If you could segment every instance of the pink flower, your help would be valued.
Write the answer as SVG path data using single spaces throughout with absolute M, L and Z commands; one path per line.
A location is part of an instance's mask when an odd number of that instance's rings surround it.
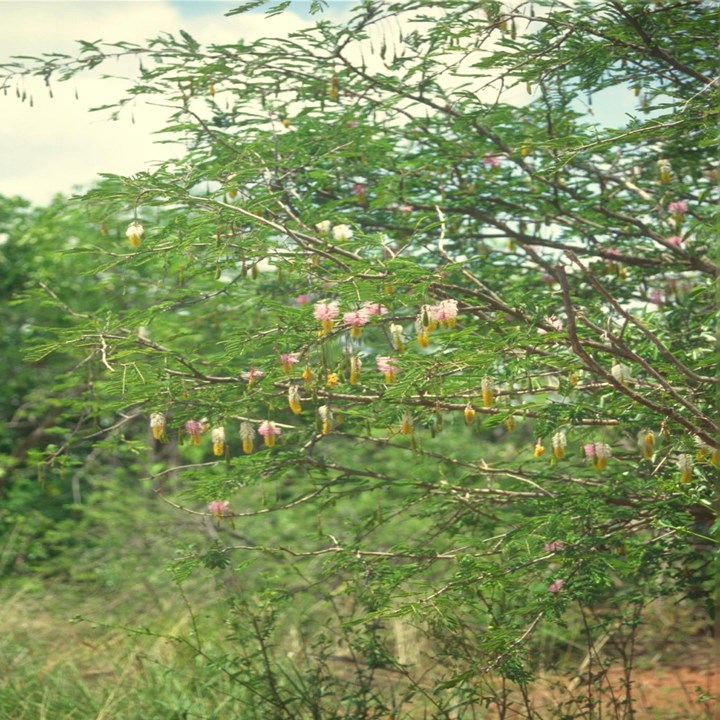
M 663 305 L 663 291 L 658 288 L 654 288 L 650 290 L 648 297 L 649 297 L 649 301 L 659 306 Z
M 230 503 L 226 500 L 223 501 L 217 500 L 209 503 L 208 502 L 207 509 L 219 518 L 223 517 L 227 513 Z
M 185 424 L 185 430 L 190 437 L 191 444 L 195 445 L 199 445 L 201 435 L 205 428 L 202 422 L 194 420 L 188 420 Z
M 605 251 L 608 256 L 619 258 L 623 257 L 623 252 L 614 248 L 610 248 Z
M 367 193 L 368 187 L 366 183 L 357 182 L 353 184 L 352 193 L 361 198 L 364 198 Z
M 682 215 L 688 212 L 688 203 L 684 200 L 676 201 L 669 203 L 667 207 L 668 211 L 676 215 Z
M 339 303 L 336 301 L 321 301 L 314 304 L 314 317 L 321 322 L 323 335 L 331 332 L 334 326 L 334 319 L 339 315 Z
M 595 453 L 595 443 L 587 443 L 583 445 L 584 452 L 586 457 L 591 458 L 589 457 L 594 457 Z
M 438 304 L 428 308 L 428 314 L 431 319 L 444 326 L 451 327 L 455 326 L 458 312 L 457 301 L 451 299 L 447 299 Z
M 564 579 L 560 578 L 551 583 L 548 587 L 548 590 L 553 593 L 559 593 L 563 588 L 565 583 Z
M 406 204 L 402 204 L 397 207 L 398 211 L 402 213 L 409 213 L 413 211 L 413 206 L 411 205 Z
M 378 370 L 384 374 L 386 382 L 391 383 L 395 381 L 398 370 L 396 364 L 398 359 L 385 356 L 379 356 L 375 358 Z
M 299 305 L 307 304 L 311 302 L 312 298 L 309 294 L 299 294 L 295 299 L 295 303 Z
M 493 154 L 486 154 L 483 159 L 485 166 L 491 169 L 499 167 L 501 163 L 501 156 Z
M 666 242 L 670 244 L 676 246 L 680 246 L 683 242 L 683 238 L 680 236 L 677 235 L 666 238 Z
M 267 447 L 273 447 L 276 441 L 276 437 L 281 434 L 281 429 L 272 421 L 267 420 L 262 422 L 258 428 L 258 433 L 263 437 L 264 443 Z
M 384 315 L 388 313 L 388 309 L 384 306 L 378 302 L 371 301 L 367 301 L 362 304 L 362 309 L 368 316 L 379 315 Z
M 290 353 L 286 353 L 280 354 L 280 358 L 283 369 L 286 373 L 290 373 L 293 365 L 297 364 L 299 361 L 299 354 L 294 352 Z
M 558 331 L 562 331 L 564 326 L 562 320 L 553 315 L 544 317 L 544 322 L 548 324 L 552 329 Z M 538 328 L 538 334 L 546 334 L 548 331 L 543 328 Z
M 350 128 L 355 128 L 359 126 L 359 122 L 357 121 L 352 120 L 347 122 L 347 127 Z
M 344 312 L 343 318 L 344 322 L 351 327 L 351 337 L 355 338 L 359 337 L 362 331 L 362 327 L 368 323 L 370 318 L 369 314 L 364 309 L 361 309 L 345 313 Z
M 241 374 L 242 379 L 247 381 L 250 386 L 258 379 L 264 376 L 264 372 L 252 366 L 249 371 L 243 372 Z
M 565 547 L 565 543 L 561 541 L 552 541 L 545 544 L 544 547 L 545 551 L 550 552 L 557 552 L 561 550 Z

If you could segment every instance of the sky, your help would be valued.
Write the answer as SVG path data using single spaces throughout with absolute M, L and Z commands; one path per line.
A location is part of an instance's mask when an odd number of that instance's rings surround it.
M 157 144 L 152 132 L 162 127 L 169 111 L 139 103 L 114 122 L 106 112 L 89 113 L 89 108 L 117 101 L 127 84 L 120 80 L 101 80 L 100 73 L 84 74 L 69 82 L 53 84 L 53 99 L 41 79 L 32 78 L 21 87 L 34 102 L 19 102 L 13 84 L 6 96 L 0 93 L 0 195 L 20 195 L 37 204 L 45 204 L 57 193 L 68 194 L 90 185 L 101 173 L 128 175 L 147 169 L 176 153 L 172 146 Z M 281 36 L 310 25 L 309 2 L 294 1 L 287 12 L 267 20 L 262 12 L 225 17 L 224 13 L 242 2 L 223 0 L 0 0 L 0 65 L 15 55 L 38 55 L 49 52 L 78 53 L 77 40 L 142 41 L 165 31 L 175 34 L 182 28 L 202 43 L 221 43 L 270 35 Z M 620 121 L 636 102 L 615 91 L 613 97 L 595 98 L 593 110 L 598 121 L 610 124 Z M 102 66 L 105 73 L 132 76 L 138 67 L 135 59 Z M 341 18 L 353 3 L 342 0 L 329 0 L 332 18 Z
M 31 78 L 22 88 L 33 101 L 33 107 L 18 100 L 13 85 L 7 95 L 0 94 L 0 194 L 8 196 L 19 195 L 39 204 L 47 203 L 57 192 L 70 193 L 77 187 L 89 185 L 100 173 L 133 174 L 174 155 L 173 147 L 156 144 L 152 133 L 165 123 L 166 111 L 141 104 L 133 108 L 134 125 L 128 112 L 115 123 L 104 112 L 90 113 L 89 108 L 116 101 L 127 85 L 119 80 L 101 80 L 98 73 L 91 75 L 85 74 L 70 82 L 53 84 L 53 99 L 41 79 Z M 270 34 L 283 35 L 310 24 L 309 3 L 294 2 L 288 12 L 269 20 L 261 13 L 225 17 L 224 13 L 241 3 L 213 0 L 0 0 L 0 65 L 15 55 L 38 55 L 48 52 L 77 53 L 79 39 L 112 41 L 127 40 L 140 42 L 163 32 L 175 33 L 183 28 L 201 42 L 233 42 L 240 36 L 250 39 Z M 131 75 L 137 69 L 136 61 L 105 66 L 107 72 Z M 346 2 L 332 2 L 333 15 L 343 12 Z

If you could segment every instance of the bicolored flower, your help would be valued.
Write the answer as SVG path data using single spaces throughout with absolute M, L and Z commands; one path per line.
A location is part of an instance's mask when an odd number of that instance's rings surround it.
M 594 465 L 597 469 L 602 470 L 607 469 L 608 461 L 612 454 L 611 448 L 608 444 L 600 442 L 596 442 L 594 446 Z
M 554 457 L 559 460 L 564 458 L 567 444 L 567 438 L 564 430 L 560 430 L 552 436 L 551 440 Z
M 324 435 L 328 435 L 332 431 L 333 421 L 333 414 L 331 409 L 326 405 L 318 407 L 318 415 L 321 425 L 321 433 Z
M 160 412 L 155 412 L 150 415 L 150 427 L 153 438 L 160 442 L 167 442 L 166 429 L 166 417 L 164 413 Z
M 456 300 L 452 299 L 446 299 L 439 303 L 428 308 L 428 312 L 433 320 L 442 327 L 455 327 L 458 313 L 458 304 Z
M 346 325 L 350 326 L 351 330 L 350 334 L 352 338 L 357 338 L 362 334 L 362 329 L 369 321 L 370 317 L 364 309 L 360 309 L 344 313 L 343 320 Z
M 265 375 L 264 371 L 258 369 L 252 366 L 249 370 L 241 373 L 241 377 L 248 382 L 248 386 L 251 387 L 254 385 L 255 381 L 261 378 Z
M 645 429 L 638 434 L 638 444 L 644 459 L 650 460 L 653 458 L 655 443 L 655 435 L 651 430 Z
M 376 363 L 378 370 L 384 374 L 385 380 L 388 384 L 395 382 L 398 370 L 396 358 L 384 356 L 378 356 L 376 359 Z
M 252 424 L 244 420 L 240 425 L 240 430 L 239 432 L 242 443 L 243 451 L 247 454 L 253 453 L 254 447 L 254 440 L 256 433 Z
M 294 414 L 299 415 L 302 411 L 301 400 L 298 386 L 294 385 L 290 385 L 288 389 L 288 403 L 289 407 Z
M 665 158 L 660 158 L 657 163 L 661 183 L 669 183 L 671 179 L 672 173 L 671 163 Z
M 339 303 L 336 301 L 321 301 L 314 304 L 314 317 L 321 322 L 321 333 L 324 335 L 329 333 L 333 330 L 335 319 L 339 314 Z
M 487 375 L 481 379 L 481 390 L 483 403 L 484 407 L 489 408 L 493 406 L 495 395 L 495 384 L 493 378 Z
M 381 316 L 386 314 L 389 312 L 387 307 L 378 302 L 374 301 L 366 301 L 362 303 L 362 310 L 369 316 L 379 315 Z
M 282 367 L 284 372 L 289 375 L 292 371 L 293 366 L 299 362 L 299 354 L 294 352 L 290 353 L 284 353 L 280 354 L 280 358 Z
M 680 481 L 684 483 L 687 483 L 691 481 L 693 474 L 693 468 L 694 464 L 692 456 L 687 453 L 678 454 L 677 465 L 681 473 Z
M 495 169 L 500 167 L 502 159 L 502 156 L 488 153 L 483 158 L 483 162 L 486 167 L 490 169 Z
M 315 224 L 315 227 L 320 234 L 324 235 L 329 234 L 332 225 L 329 220 L 324 220 Z
M 228 512 L 230 503 L 226 500 L 220 501 L 221 500 L 216 500 L 208 503 L 207 508 L 213 515 L 219 519 L 225 516 Z
M 360 376 L 360 371 L 362 363 L 358 355 L 352 355 L 350 358 L 350 374 L 349 381 L 351 385 L 355 385 L 359 384 Z
M 140 247 L 144 233 L 144 227 L 139 221 L 133 221 L 126 230 L 126 235 L 132 247 L 136 249 Z
M 220 426 L 212 428 L 211 435 L 213 454 L 216 456 L 222 456 L 225 451 L 225 432 L 224 427 Z
M 399 324 L 391 323 L 389 329 L 390 336 L 395 349 L 399 352 L 403 352 L 404 348 L 403 326 Z
M 264 444 L 268 447 L 273 447 L 276 443 L 276 438 L 281 435 L 281 429 L 272 421 L 266 420 L 261 422 L 257 432 L 263 437 Z
M 549 584 L 548 589 L 551 593 L 560 593 L 563 588 L 565 583 L 564 579 L 560 578 Z
M 185 424 L 185 430 L 188 434 L 190 438 L 190 445 L 199 445 L 201 441 L 201 436 L 205 428 L 204 424 L 200 421 L 192 420 L 188 420 Z

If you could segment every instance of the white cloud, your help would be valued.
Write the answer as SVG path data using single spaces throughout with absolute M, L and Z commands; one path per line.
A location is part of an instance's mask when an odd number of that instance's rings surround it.
M 164 126 L 168 111 L 139 102 L 116 122 L 109 121 L 107 112 L 89 113 L 88 108 L 114 102 L 122 96 L 126 83 L 117 79 L 104 80 L 96 73 L 82 75 L 70 82 L 53 84 L 53 100 L 41 78 L 30 78 L 17 87 L 28 95 L 25 103 L 18 101 L 13 83 L 6 96 L 0 95 L 0 156 L 2 163 L 0 194 L 24 196 L 37 203 L 47 202 L 56 192 L 70 192 L 74 186 L 90 183 L 102 172 L 132 174 L 173 155 L 172 146 L 155 144 L 152 132 Z M 290 12 L 269 21 L 261 14 L 224 17 L 227 5 L 201 0 L 207 11 L 202 15 L 183 16 L 177 6 L 159 0 L 95 2 L 76 0 L 57 1 L 47 0 L 41 2 L 0 2 L 2 21 L 0 25 L 0 62 L 7 62 L 12 55 L 37 55 L 50 52 L 77 54 L 77 40 L 133 41 L 139 43 L 162 32 L 176 33 L 181 27 L 202 43 L 221 43 L 261 37 L 268 34 L 283 35 L 310 24 Z M 135 59 L 104 63 L 101 72 L 118 76 L 132 76 L 138 67 Z

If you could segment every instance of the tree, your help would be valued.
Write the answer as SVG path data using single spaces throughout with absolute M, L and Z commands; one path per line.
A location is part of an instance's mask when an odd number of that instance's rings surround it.
M 347 697 L 345 717 L 402 717 L 427 704 L 433 717 L 473 717 L 480 704 L 511 702 L 487 677 L 501 676 L 520 690 L 528 717 L 535 717 L 527 687 L 537 663 L 531 650 L 541 628 L 576 614 L 590 650 L 604 633 L 615 637 L 626 670 L 632 666 L 632 642 L 646 605 L 666 593 L 710 600 L 711 486 L 719 462 L 715 322 L 717 253 L 713 241 L 717 172 L 709 153 L 717 132 L 716 10 L 701 2 L 517 3 L 407 0 L 393 3 L 361 2 L 343 27 L 324 20 L 287 38 L 204 48 L 186 33 L 137 43 L 85 44 L 78 60 L 53 59 L 9 67 L 6 88 L 28 73 L 52 82 L 128 53 L 142 59 L 138 78 L 114 111 L 144 97 L 174 108 L 169 133 L 184 140 L 187 153 L 149 173 L 105 180 L 81 200 L 91 222 L 108 230 L 99 242 L 84 247 L 125 291 L 89 312 L 71 312 L 72 300 L 58 296 L 68 326 L 56 340 L 93 350 L 93 407 L 75 433 L 98 414 L 122 416 L 125 441 L 138 449 L 152 432 L 156 443 L 181 444 L 180 486 L 155 490 L 180 513 L 215 516 L 218 528 L 210 544 L 189 550 L 174 569 L 178 579 L 202 565 L 220 570 L 256 555 L 255 599 L 233 595 L 235 632 L 255 638 L 258 655 L 227 654 L 224 669 L 256 663 L 255 703 L 275 716 L 332 717 L 337 697 Z M 391 649 L 391 618 L 418 627 L 432 659 L 432 690 L 426 683 L 427 664 Z M 635 90 L 639 108 L 612 128 L 596 124 L 583 103 Z M 603 670 L 598 664 L 568 706 L 573 717 L 595 717 L 599 706 L 592 691 Z M 301 675 L 287 670 L 278 634 L 291 623 L 299 634 Z M 350 696 L 330 657 L 347 653 L 354 660 L 356 688 Z M 390 700 L 377 677 L 381 668 L 404 678 L 400 695 Z M 615 701 L 616 717 L 632 717 L 632 687 Z

